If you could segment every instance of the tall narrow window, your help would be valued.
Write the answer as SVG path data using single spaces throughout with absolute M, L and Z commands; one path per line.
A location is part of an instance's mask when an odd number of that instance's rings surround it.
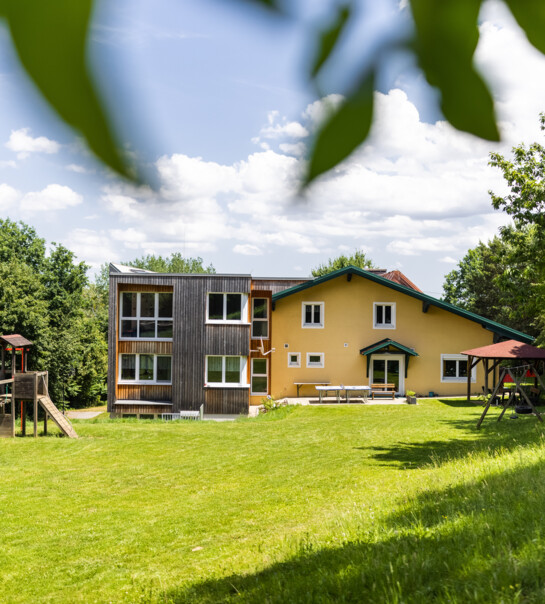
M 303 302 L 302 307 L 302 327 L 307 328 L 324 328 L 324 302 Z
M 396 303 L 374 303 L 373 307 L 374 311 L 374 318 L 373 327 L 376 329 L 395 329 L 396 323 Z
M 260 338 L 269 339 L 269 334 L 268 299 L 264 298 L 252 298 L 252 338 Z
M 123 292 L 121 296 L 120 313 L 120 339 L 148 339 L 170 340 L 173 336 L 173 293 Z
M 251 374 L 251 395 L 266 395 L 268 392 L 268 373 L 267 371 L 268 359 L 252 359 Z

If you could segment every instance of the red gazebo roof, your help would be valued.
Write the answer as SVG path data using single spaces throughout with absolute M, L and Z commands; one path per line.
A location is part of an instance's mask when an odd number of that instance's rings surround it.
M 545 349 L 541 349 L 531 345 L 514 340 L 509 340 L 499 343 L 464 351 L 462 353 L 463 355 L 488 359 L 508 359 L 531 360 L 545 360 Z

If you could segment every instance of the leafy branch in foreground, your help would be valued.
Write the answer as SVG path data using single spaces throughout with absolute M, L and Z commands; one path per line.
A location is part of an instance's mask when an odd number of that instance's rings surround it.
M 412 35 L 401 41 L 385 32 L 384 41 L 376 50 L 370 60 L 362 59 L 358 74 L 352 80 L 357 83 L 344 92 L 344 101 L 331 111 L 315 136 L 305 181 L 306 185 L 350 155 L 369 135 L 373 113 L 374 80 L 381 64 L 394 51 L 404 50 L 414 56 L 430 84 L 441 92 L 441 108 L 445 117 L 454 127 L 491 141 L 499 140 L 492 96 L 487 85 L 475 68 L 473 58 L 479 40 L 478 17 L 483 0 L 410 0 L 410 9 L 414 25 Z M 86 48 L 95 0 L 0 0 L 0 14 L 8 23 L 14 45 L 23 65 L 41 92 L 62 119 L 81 133 L 97 156 L 108 166 L 118 173 L 130 178 L 131 170 L 116 141 L 112 119 L 101 103 L 98 89 L 87 66 Z M 309 44 L 316 49 L 307 70 L 317 90 L 326 65 L 335 62 L 336 71 L 347 70 L 338 51 L 352 25 L 359 19 L 366 20 L 366 11 L 354 11 L 355 2 L 347 2 L 334 9 L 322 29 L 310 34 Z M 532 44 L 545 54 L 545 4 L 530 0 L 506 0 L 507 5 Z M 246 0 L 268 9 L 269 14 L 286 14 L 282 0 Z M 392 19 L 391 31 L 399 25 Z

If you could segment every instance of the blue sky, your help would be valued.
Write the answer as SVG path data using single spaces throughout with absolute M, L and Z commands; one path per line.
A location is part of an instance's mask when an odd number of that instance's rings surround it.
M 380 268 L 398 268 L 429 294 L 440 295 L 444 275 L 480 240 L 489 239 L 507 219 L 491 208 L 487 190 L 504 191 L 500 175 L 486 165 L 490 150 L 505 152 L 520 141 L 540 140 L 538 112 L 545 109 L 545 58 L 532 49 L 501 2 L 487 1 L 481 15 L 481 42 L 476 54 L 477 65 L 492 86 L 504 139 L 498 146 L 456 132 L 441 120 L 435 96 L 408 58 L 396 55 L 384 67 L 376 94 L 376 119 L 370 140 L 343 165 L 316 183 L 303 201 L 294 199 L 309 139 L 323 113 L 323 102 L 304 78 L 307 32 L 318 24 L 331 2 L 300 2 L 295 20 L 269 19 L 243 2 L 202 0 L 198 2 L 110 0 L 99 5 L 92 34 L 91 51 L 93 67 L 119 125 L 122 139 L 154 176 L 158 190 L 135 189 L 112 176 L 90 156 L 79 138 L 62 124 L 39 97 L 17 65 L 6 30 L 0 32 L 0 215 L 31 224 L 45 240 L 63 243 L 94 268 L 107 261 L 118 262 L 150 253 L 165 254 L 176 251 L 212 262 L 219 272 L 251 273 L 258 276 L 307 276 L 313 267 L 339 254 L 362 248 Z M 337 62 L 326 71 L 322 91 L 335 104 L 363 53 L 372 53 L 389 23 L 398 23 L 394 35 L 403 37 L 411 24 L 395 0 L 373 5 L 372 22 L 350 31 Z

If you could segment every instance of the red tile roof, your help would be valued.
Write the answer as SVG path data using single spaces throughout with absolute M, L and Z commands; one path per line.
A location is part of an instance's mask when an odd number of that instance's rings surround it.
M 497 359 L 517 359 L 532 360 L 541 359 L 545 360 L 545 350 L 514 340 L 508 340 L 503 342 L 469 350 L 461 352 L 463 354 L 480 358 Z
M 394 270 L 380 275 L 382 277 L 389 280 L 419 292 L 423 292 L 419 288 L 402 273 L 398 270 Z

